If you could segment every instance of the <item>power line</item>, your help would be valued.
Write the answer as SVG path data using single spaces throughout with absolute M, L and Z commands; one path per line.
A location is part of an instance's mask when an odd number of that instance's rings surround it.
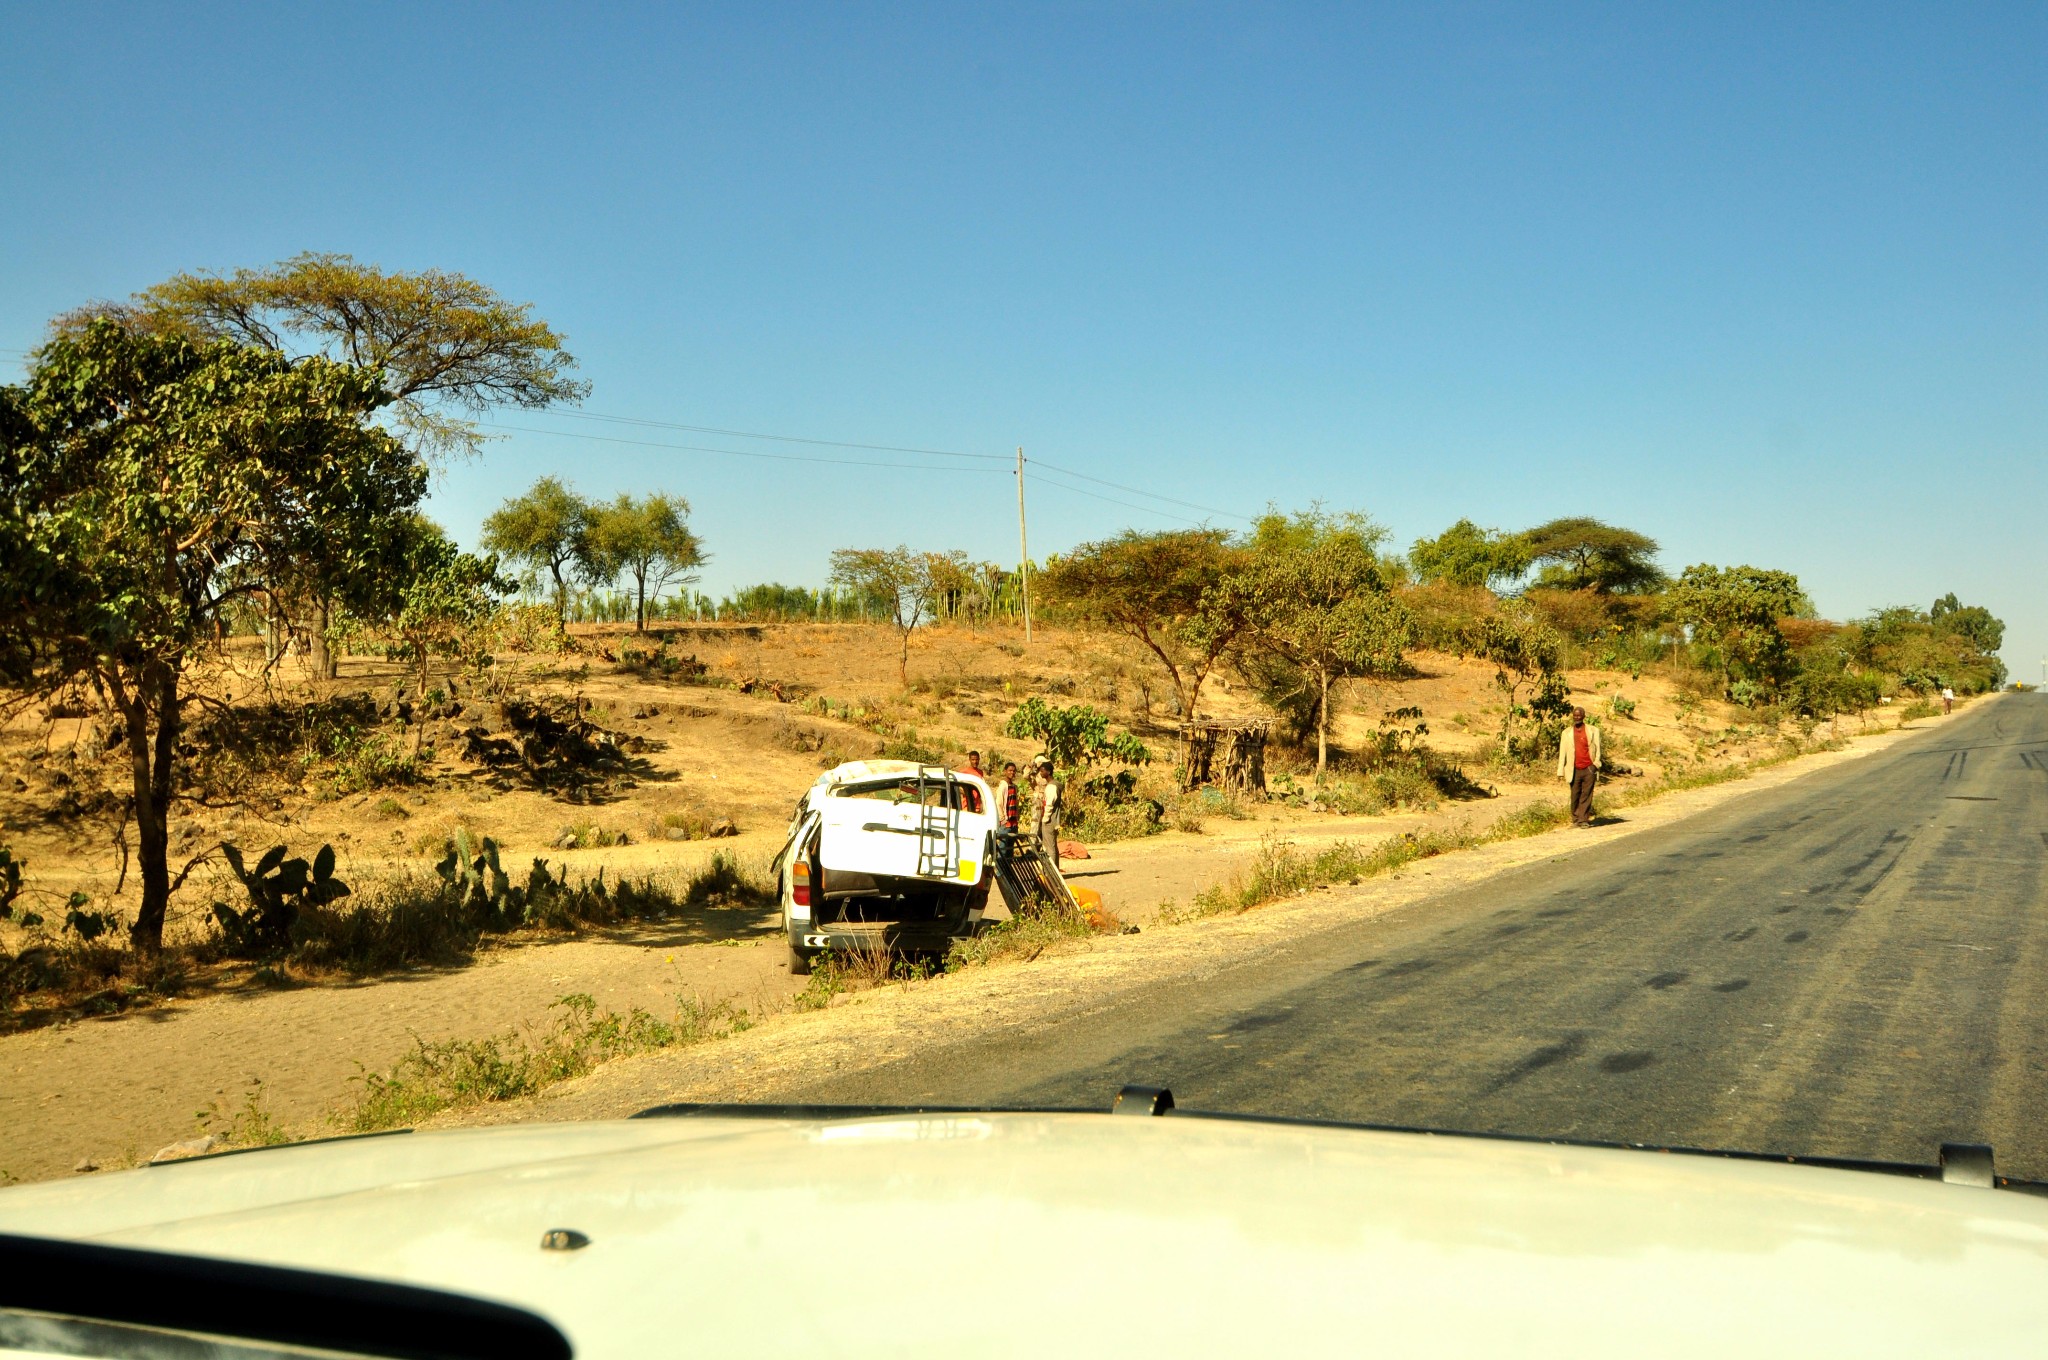
M 543 435 L 641 447 L 716 454 L 761 460 L 810 463 L 837 466 L 888 468 L 937 473 L 997 473 L 999 468 L 951 467 L 844 459 L 717 448 L 606 436 L 572 431 L 552 430 L 479 421 L 484 428 L 514 432 Z
M 1042 484 L 1124 508 L 1169 519 L 1196 527 L 1203 527 L 1199 522 L 1152 507 L 1134 504 L 1056 481 L 1041 474 L 1037 480 Z M 1035 464 L 1041 468 L 1045 465 Z
M 881 445 L 738 430 L 591 412 L 566 410 L 555 413 L 571 418 L 762 440 L 873 451 L 896 452 L 1002 462 L 1008 462 L 1008 456 L 906 446 Z M 1032 463 L 1069 476 L 1165 503 L 1250 523 L 1250 517 L 1096 477 L 1038 459 L 1029 459 Z M 1124 504 L 1105 497 L 1096 497 L 1111 503 Z
M 903 446 L 892 446 L 753 432 L 564 409 L 553 414 L 571 418 L 742 438 L 871 451 L 894 452 L 984 460 L 1008 463 L 1009 456 Z
M 585 411 L 556 410 L 552 416 L 645 428 L 674 430 L 803 445 L 1008 463 L 1009 456 L 907 446 L 896 446 L 747 431 Z M 507 431 L 774 461 L 790 461 L 829 465 L 927 471 L 992 471 L 996 469 L 945 469 L 916 464 L 810 457 L 639 440 L 479 421 L 486 428 Z M 1250 517 L 1086 474 L 1040 459 L 1029 459 L 1038 468 L 1163 503 L 1249 523 Z M 1198 522 L 1057 482 L 1049 482 L 1063 490 L 1119 506 L 1191 524 Z M 0 353 L 26 359 L 33 351 L 0 348 Z
M 1251 517 L 1166 496 L 1081 473 L 1037 459 L 1032 459 L 1037 466 L 1100 485 L 1214 515 L 1218 515 L 1251 523 Z

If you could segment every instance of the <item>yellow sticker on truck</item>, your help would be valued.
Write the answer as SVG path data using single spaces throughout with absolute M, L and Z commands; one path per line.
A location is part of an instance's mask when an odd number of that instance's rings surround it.
M 959 863 L 959 876 L 961 881 L 971 883 L 978 880 L 978 863 L 974 860 L 962 858 Z

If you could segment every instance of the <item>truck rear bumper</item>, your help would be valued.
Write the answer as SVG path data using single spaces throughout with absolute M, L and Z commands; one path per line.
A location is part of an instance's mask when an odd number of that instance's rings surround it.
M 972 937 L 979 922 L 928 922 L 835 923 L 823 926 L 810 922 L 791 922 L 786 930 L 790 948 L 806 956 L 814 956 L 828 949 L 846 953 L 885 947 L 893 953 L 945 953 L 955 940 Z

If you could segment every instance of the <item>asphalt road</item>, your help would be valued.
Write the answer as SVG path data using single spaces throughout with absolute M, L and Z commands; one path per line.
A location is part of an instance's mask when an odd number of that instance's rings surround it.
M 965 1042 L 799 1093 L 801 1100 L 1104 1106 L 1123 1082 L 1169 1086 L 1183 1107 L 1454 1129 L 1929 1162 L 1943 1140 L 1992 1143 L 2002 1174 L 2048 1179 L 2048 695 L 2001 696 L 1884 752 L 1729 802 L 1698 817 L 1525 868 L 1349 929 L 1306 936 L 1282 960 L 1142 993 L 1023 1041 Z

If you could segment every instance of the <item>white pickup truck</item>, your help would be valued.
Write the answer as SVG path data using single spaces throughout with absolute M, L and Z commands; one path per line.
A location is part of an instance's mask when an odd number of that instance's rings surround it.
M 814 957 L 829 949 L 848 951 L 885 947 L 896 954 L 941 953 L 980 927 L 993 879 L 996 825 L 991 787 L 976 775 L 903 761 L 865 761 L 842 764 L 823 774 L 797 804 L 784 846 L 777 856 L 782 918 L 792 973 L 808 973 Z

